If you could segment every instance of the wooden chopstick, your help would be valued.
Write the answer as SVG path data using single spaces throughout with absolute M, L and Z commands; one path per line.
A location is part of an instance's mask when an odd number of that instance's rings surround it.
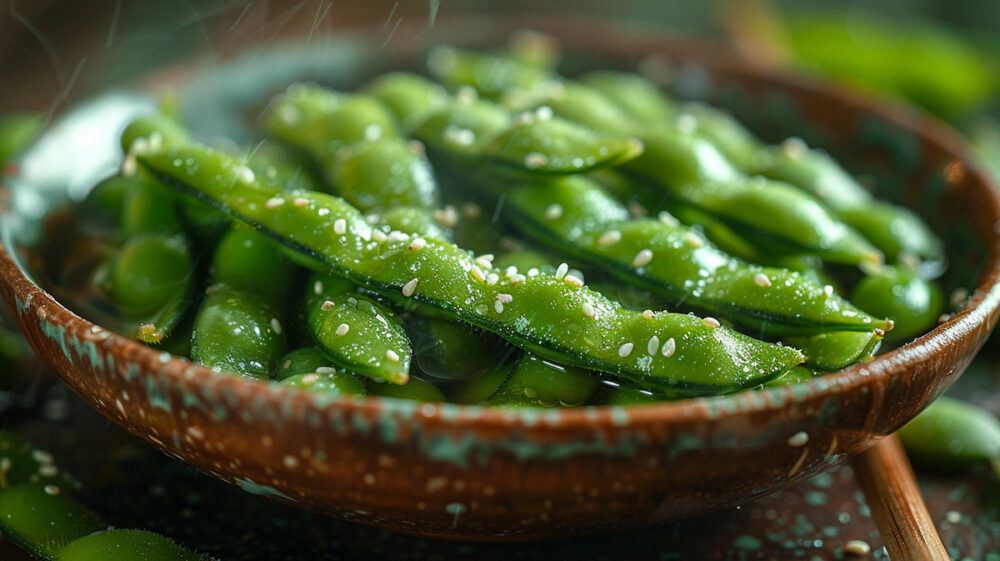
M 951 561 L 945 549 L 924 502 L 913 471 L 897 436 L 893 434 L 881 441 L 869 450 L 853 459 L 852 466 L 855 475 L 863 491 L 890 558 L 894 561 Z

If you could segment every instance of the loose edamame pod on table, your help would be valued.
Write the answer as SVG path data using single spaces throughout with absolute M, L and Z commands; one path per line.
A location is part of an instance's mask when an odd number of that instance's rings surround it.
M 910 457 L 916 462 L 940 468 L 953 468 L 964 467 L 985 461 L 990 462 L 995 473 L 1000 477 L 1000 421 L 991 413 L 974 405 L 944 395 L 935 401 L 898 432 Z
M 296 192 L 291 195 L 305 204 L 266 205 L 283 191 L 242 173 L 244 167 L 230 156 L 193 144 L 138 156 L 141 166 L 174 189 L 197 197 L 281 242 L 286 251 L 303 265 L 345 276 L 368 290 L 411 298 L 442 312 L 492 332 L 549 360 L 624 376 L 644 385 L 688 388 L 692 392 L 717 393 L 755 385 L 780 374 L 804 360 L 797 350 L 757 341 L 707 320 L 688 315 L 664 313 L 646 315 L 626 311 L 585 287 L 573 285 L 560 275 L 503 278 L 491 269 L 483 270 L 473 256 L 453 245 L 428 238 L 411 252 L 414 239 L 381 241 L 372 237 L 372 230 L 359 211 L 340 199 L 316 192 Z M 650 342 L 672 340 L 677 344 L 670 357 L 657 352 L 648 356 L 632 350 L 653 346 Z M 337 221 L 343 221 L 345 235 L 333 237 L 327 235 Z M 197 169 L 182 164 L 193 160 Z

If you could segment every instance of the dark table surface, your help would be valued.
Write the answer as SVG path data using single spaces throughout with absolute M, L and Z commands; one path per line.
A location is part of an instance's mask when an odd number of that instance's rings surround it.
M 0 427 L 13 430 L 36 445 L 52 452 L 58 464 L 83 481 L 80 499 L 116 527 L 139 527 L 165 534 L 194 549 L 225 560 L 329 560 L 354 559 L 415 560 L 628 560 L 819 560 L 849 559 L 843 548 L 849 540 L 862 540 L 871 545 L 871 559 L 888 559 L 868 508 L 847 464 L 791 488 L 726 511 L 637 532 L 513 545 L 481 545 L 419 539 L 317 516 L 277 504 L 200 473 L 153 450 L 95 412 L 38 365 L 14 391 L 0 394 Z M 1000 485 L 985 466 L 965 472 L 946 474 L 917 471 L 933 519 L 953 560 L 1000 561 Z M 980 358 L 951 392 L 968 398 L 1000 413 L 1000 386 L 995 359 Z M 0 559 L 19 561 L 28 558 L 5 542 L 0 542 Z

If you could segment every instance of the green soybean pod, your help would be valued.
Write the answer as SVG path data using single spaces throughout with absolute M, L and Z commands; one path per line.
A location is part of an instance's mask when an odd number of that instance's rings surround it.
M 531 353 L 526 353 L 521 359 L 511 375 L 486 403 L 493 406 L 512 407 L 528 406 L 533 407 L 572 407 L 584 404 L 591 396 L 597 388 L 598 380 L 594 373 L 579 368 L 569 367 L 545 360 Z
M 1000 477 L 1000 423 L 994 415 L 988 411 L 954 398 L 944 396 L 939 398 L 898 431 L 909 457 L 920 464 L 942 468 L 958 468 L 985 461 L 990 462 L 995 473 Z
M 271 302 L 255 293 L 221 284 L 214 284 L 208 288 L 196 318 L 192 341 L 191 358 L 217 372 L 234 374 L 267 380 L 284 353 L 286 345 L 280 321 L 280 313 Z
M 633 134 L 639 126 L 625 111 L 598 91 L 587 86 L 573 82 L 564 82 L 561 87 L 552 91 L 547 97 L 537 100 L 531 100 L 540 107 L 535 113 L 545 115 L 548 110 L 563 118 L 583 125 L 593 130 L 625 135 Z M 526 108 L 511 108 L 515 109 L 528 109 Z
M 439 205 L 439 196 L 435 178 L 424 153 L 423 147 L 419 142 L 390 137 L 353 145 L 338 152 L 334 162 L 329 168 L 329 179 L 337 194 L 363 212 L 383 209 L 387 210 L 402 206 L 433 208 Z
M 872 270 L 855 285 L 850 299 L 861 308 L 871 313 L 879 314 L 894 320 L 894 329 L 886 334 L 886 339 L 892 343 L 907 340 L 924 332 L 935 325 L 944 309 L 944 298 L 940 290 L 933 282 L 923 279 L 906 266 L 885 266 Z
M 470 101 L 459 99 L 431 113 L 410 133 L 433 150 L 449 152 L 460 152 L 464 154 L 475 154 L 482 151 L 498 134 L 510 128 L 512 119 L 509 111 L 501 105 L 479 100 Z
M 413 342 L 414 360 L 420 371 L 432 378 L 449 380 L 465 378 L 482 369 L 494 359 L 492 350 L 482 334 L 470 326 L 452 321 L 432 318 L 415 317 L 407 324 L 407 330 Z
M 655 84 L 635 73 L 615 71 L 596 71 L 583 75 L 581 82 L 601 93 L 609 100 L 617 105 L 637 123 L 655 124 L 666 122 L 676 117 L 678 110 L 675 103 L 661 92 Z
M 310 346 L 293 350 L 282 357 L 273 377 L 278 382 L 294 376 L 327 371 L 329 369 L 335 370 L 333 363 L 318 347 Z
M 808 381 L 822 374 L 816 372 L 809 367 L 800 365 L 795 367 L 785 374 L 769 381 L 764 384 L 763 388 L 777 387 L 796 384 Z
M 341 199 L 316 192 L 294 192 L 305 204 L 267 207 L 266 201 L 282 193 L 281 189 L 258 180 L 241 180 L 243 165 L 228 156 L 193 144 L 138 156 L 140 165 L 177 190 L 196 196 L 281 242 L 288 253 L 304 265 L 345 276 L 365 288 L 387 296 L 407 298 L 494 333 L 549 360 L 624 376 L 643 384 L 685 388 L 691 391 L 718 392 L 756 385 L 803 361 L 797 350 L 761 342 L 690 315 L 661 313 L 648 316 L 619 308 L 605 298 L 558 275 L 502 278 L 491 270 L 483 271 L 475 257 L 449 243 L 429 238 L 414 246 L 415 238 L 376 240 L 362 214 Z M 635 345 L 645 345 L 655 334 L 661 341 L 673 338 L 682 342 L 673 355 L 652 357 L 631 356 Z M 196 170 L 172 163 L 189 159 L 197 164 Z M 345 235 L 328 235 L 343 220 Z M 570 323 L 580 328 L 570 333 L 565 328 Z
M 445 105 L 448 99 L 448 94 L 441 85 L 423 76 L 407 72 L 392 72 L 378 77 L 363 88 L 364 91 L 378 99 L 393 112 L 404 130 L 409 130 L 427 114 Z
M 53 561 L 96 561 L 119 560 L 192 561 L 204 561 L 208 558 L 199 555 L 180 546 L 168 538 L 148 531 L 128 529 L 114 529 L 98 532 L 76 539 L 54 554 Z
M 460 404 L 473 405 L 482 404 L 494 395 L 508 378 L 516 367 L 519 359 L 512 361 L 507 361 L 495 367 L 485 369 L 476 376 L 467 378 L 462 380 L 452 388 L 449 396 L 451 402 Z
M 54 464 L 52 456 L 47 452 L 36 448 L 13 433 L 8 431 L 0 431 L 0 462 L 4 467 L 3 476 L 0 480 L 0 493 L 6 488 L 29 483 L 41 486 L 52 486 L 60 492 L 66 492 L 77 489 L 79 484 Z
M 407 234 L 424 236 L 443 240 L 451 237 L 451 226 L 456 225 L 449 219 L 440 219 L 441 214 L 437 211 L 422 207 L 401 206 L 367 216 L 377 224 L 386 226 L 382 230 L 387 234 L 395 230 Z
M 223 283 L 230 287 L 255 294 L 265 299 L 278 309 L 284 306 L 294 272 L 294 267 L 273 242 L 252 228 L 241 225 L 235 225 L 219 240 L 213 256 L 210 273 L 215 283 Z
M 857 362 L 870 359 L 877 350 L 884 336 L 884 331 L 880 329 L 866 332 L 835 331 L 806 337 L 785 337 L 784 342 L 801 350 L 806 356 L 806 366 L 823 372 L 831 372 L 839 370 Z
M 107 528 L 106 524 L 86 509 L 61 488 L 50 485 L 22 484 L 4 489 L 0 494 L 0 532 L 16 544 L 40 559 L 53 559 L 60 550 L 75 540 Z
M 395 384 L 406 384 L 409 379 L 412 352 L 409 339 L 400 321 L 390 309 L 370 298 L 355 291 L 355 284 L 340 277 L 315 273 L 309 278 L 306 317 L 309 332 L 319 348 L 336 364 L 366 377 Z
M 34 138 L 41 128 L 44 121 L 42 115 L 34 113 L 14 113 L 0 116 L 0 166 L 15 155 Z
M 944 250 L 940 241 L 918 215 L 905 208 L 880 201 L 873 200 L 865 205 L 838 211 L 838 215 L 842 220 L 864 236 L 885 254 L 888 261 L 907 265 L 915 259 L 929 262 L 931 274 L 939 273 L 944 257 Z
M 409 381 L 402 385 L 374 382 L 368 385 L 370 394 L 385 397 L 426 402 L 445 402 L 447 399 L 442 391 L 435 385 L 427 381 L 415 378 L 411 378 Z
M 328 395 L 366 395 L 367 391 L 364 385 L 359 378 L 348 372 L 340 370 L 329 371 L 325 371 L 291 375 L 281 380 L 281 385 L 297 388 L 312 393 L 322 393 Z
M 542 88 L 554 78 L 548 70 L 506 54 L 481 53 L 462 50 L 450 46 L 442 45 L 434 48 L 429 52 L 427 65 L 432 75 L 451 89 L 456 89 L 462 86 L 470 86 L 486 97 L 495 98 L 512 90 L 533 92 Z
M 738 168 L 746 172 L 755 169 L 761 157 L 762 144 L 755 136 L 730 114 L 722 110 L 703 103 L 689 103 L 684 105 L 679 118 L 683 119 L 688 118 L 693 119 L 695 129 L 700 136 L 710 142 L 731 162 Z
M 323 190 L 325 186 L 320 178 L 316 163 L 307 156 L 300 150 L 288 147 L 276 142 L 264 140 L 260 142 L 248 151 L 247 165 L 255 174 L 259 174 L 269 182 L 283 187 L 287 190 Z

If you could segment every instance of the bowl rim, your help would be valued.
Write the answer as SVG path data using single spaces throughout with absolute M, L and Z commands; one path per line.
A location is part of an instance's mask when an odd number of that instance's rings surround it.
M 624 406 L 603 405 L 544 410 L 548 430 L 594 428 L 597 416 L 610 418 L 618 427 L 683 422 L 712 423 L 730 417 L 777 411 L 802 401 L 839 396 L 872 384 L 886 382 L 894 373 L 905 371 L 933 355 L 948 344 L 966 338 L 1000 309 L 1000 230 L 994 229 L 985 241 L 988 258 L 981 267 L 976 286 L 964 306 L 924 335 L 874 359 L 797 384 L 761 389 L 749 389 L 730 394 Z M 650 54 L 699 52 L 691 59 L 733 76 L 762 78 L 772 85 L 834 102 L 901 128 L 955 158 L 979 189 L 986 190 L 992 212 L 1000 225 L 1000 187 L 971 156 L 971 151 L 959 133 L 940 120 L 902 105 L 873 97 L 843 86 L 809 77 L 787 70 L 753 64 L 720 42 L 636 28 L 633 22 L 608 22 L 590 17 L 515 16 L 491 17 L 490 24 L 507 31 L 526 27 L 567 37 L 557 31 L 571 29 L 583 39 L 564 41 L 572 49 L 624 54 L 623 40 L 629 48 Z M 213 389 L 264 399 L 277 406 L 292 393 L 308 396 L 311 411 L 342 407 L 343 411 L 376 414 L 397 409 L 402 399 L 376 396 L 345 396 L 332 399 L 282 386 L 274 381 L 222 375 L 188 359 L 172 355 L 164 362 L 165 352 L 115 333 L 76 314 L 35 282 L 13 254 L 18 248 L 8 248 L 9 208 L 0 208 L 0 271 L 3 283 L 12 291 L 18 313 L 32 313 L 63 326 L 72 323 L 73 335 L 83 339 L 100 333 L 103 344 L 141 364 L 158 364 L 167 384 L 178 384 L 183 391 Z M 473 421 L 479 428 L 510 429 L 525 413 L 470 404 L 411 402 L 426 417 L 448 427 Z M 474 21 L 482 25 L 482 16 L 444 16 L 435 25 L 458 26 Z M 716 407 L 720 400 L 743 400 L 739 408 Z M 418 28 L 427 22 L 406 22 L 403 27 Z M 349 30 L 363 33 L 368 26 L 354 26 Z M 166 66 L 164 70 L 183 68 L 183 63 Z M 242 44 L 241 49 L 251 47 L 256 43 Z

